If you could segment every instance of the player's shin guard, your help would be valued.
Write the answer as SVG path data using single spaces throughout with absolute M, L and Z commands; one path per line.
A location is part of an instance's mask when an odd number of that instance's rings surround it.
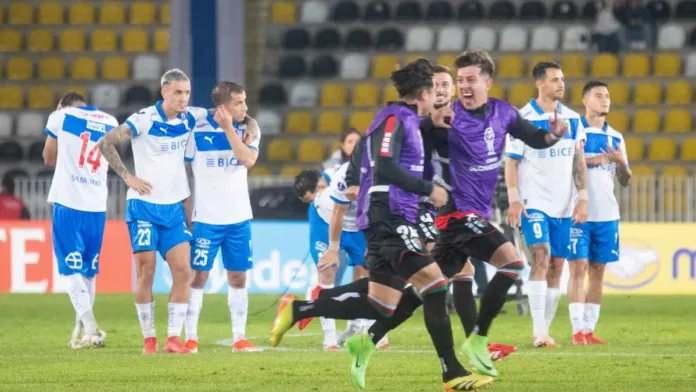
M 85 335 L 96 335 L 97 331 L 97 324 L 92 309 L 92 303 L 86 283 L 81 274 L 73 274 L 65 276 L 68 283 L 68 294 L 78 317 L 80 318 L 85 329 Z
M 190 288 L 189 302 L 185 322 L 185 330 L 186 340 L 198 341 L 197 333 L 197 329 L 200 315 L 202 309 L 204 293 L 204 289 Z
M 336 339 L 336 323 L 335 319 L 323 317 L 321 317 L 320 320 L 321 327 L 324 335 L 324 347 L 332 346 L 337 344 Z M 322 292 L 328 290 L 332 290 L 335 285 L 321 284 Z
M 169 303 L 168 308 L 168 337 L 180 337 L 182 329 L 187 315 L 188 303 Z
M 457 275 L 452 279 L 453 291 L 453 298 L 454 306 L 464 329 L 466 337 L 469 337 L 475 326 L 477 319 L 477 309 L 475 299 L 473 293 L 473 275 Z
M 95 278 L 91 278 L 83 277 L 83 281 L 84 279 L 90 298 L 90 302 L 93 309 L 94 305 L 96 297 L 96 280 Z
M 245 339 L 245 331 L 248 313 L 248 293 L 246 288 L 236 288 L 228 287 L 228 306 L 231 316 L 233 339 L 234 342 Z
M 474 332 L 481 336 L 487 336 L 492 321 L 498 314 L 506 302 L 507 297 L 507 293 L 519 276 L 524 267 L 523 261 L 515 261 L 502 266 L 491 280 L 481 300 L 481 305 L 478 319 Z
M 140 304 L 136 303 L 136 307 L 139 321 L 143 335 L 145 339 L 156 337 L 155 328 L 154 312 L 154 308 L 155 302 Z
M 367 294 L 369 285 L 369 278 L 363 278 L 352 282 L 348 284 L 324 289 L 319 292 L 319 298 L 324 298 L 322 299 L 337 297 L 347 293 L 352 293 Z
M 533 281 L 531 280 L 527 282 L 528 288 L 528 297 L 533 326 L 533 335 L 536 337 L 545 337 L 548 333 L 546 329 L 545 311 L 547 290 L 547 283 L 545 280 L 541 281 Z
M 560 288 L 556 288 L 548 287 L 546 296 L 545 307 L 545 318 L 546 328 L 547 334 L 549 330 L 556 313 L 560 300 L 562 294 Z
M 389 318 L 377 321 L 373 323 L 367 332 L 374 344 L 377 345 L 382 338 L 387 335 L 388 332 L 396 328 L 411 317 L 414 311 L 423 304 L 423 302 L 416 292 L 412 285 L 404 290 L 403 295 L 393 315 Z
M 324 317 L 336 319 L 347 320 L 360 318 L 379 319 L 390 317 L 396 307 L 385 304 L 378 300 L 366 294 L 349 293 L 340 296 L 328 299 L 318 299 L 314 301 L 300 301 L 298 300 L 293 302 L 293 322 L 312 317 Z

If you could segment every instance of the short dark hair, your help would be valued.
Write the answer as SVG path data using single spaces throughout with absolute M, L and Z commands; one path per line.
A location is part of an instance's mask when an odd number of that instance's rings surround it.
M 440 64 L 433 66 L 433 74 L 442 73 L 446 73 L 451 75 L 451 71 L 449 67 L 442 65 L 438 65 Z
M 211 94 L 211 98 L 216 108 L 217 107 L 228 102 L 233 94 L 240 94 L 245 91 L 244 87 L 237 83 L 228 81 L 223 81 L 216 84 L 213 89 Z
M 311 169 L 306 169 L 301 172 L 295 177 L 294 188 L 293 188 L 295 193 L 298 198 L 303 199 L 307 192 L 315 192 L 318 184 L 323 175 L 319 170 Z
M 398 93 L 401 98 L 416 98 L 422 91 L 433 87 L 433 63 L 424 58 L 420 58 L 391 73 L 391 79 Z
M 473 66 L 478 66 L 480 69 L 482 74 L 486 74 L 492 76 L 495 72 L 495 64 L 489 53 L 483 50 L 474 50 L 470 51 L 466 51 L 460 54 L 455 60 L 455 67 L 458 69 Z
M 86 105 L 87 101 L 86 98 L 82 95 L 77 92 L 71 91 L 67 93 L 66 93 L 60 101 L 59 104 L 64 107 L 71 106 L 76 102 L 84 102 Z
M 545 80 L 547 70 L 552 69 L 561 69 L 560 65 L 556 63 L 552 62 L 547 62 L 544 61 L 537 63 L 534 67 L 532 71 L 532 75 L 535 80 Z
M 345 129 L 342 133 L 340 139 L 340 143 L 344 143 L 349 136 L 353 134 L 355 134 L 362 137 L 362 133 L 357 129 L 352 127 L 351 128 Z
M 15 177 L 12 172 L 6 172 L 3 176 L 1 186 L 10 194 L 14 195 L 15 191 L 15 184 L 14 177 Z
M 582 90 L 582 96 L 584 96 L 590 92 L 593 88 L 598 87 L 604 87 L 608 89 L 608 85 L 605 83 L 600 81 L 594 80 L 592 80 L 585 84 L 585 85 Z

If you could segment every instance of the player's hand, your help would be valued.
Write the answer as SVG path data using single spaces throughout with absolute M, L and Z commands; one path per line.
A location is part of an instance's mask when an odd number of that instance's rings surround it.
M 447 204 L 449 197 L 447 191 L 443 188 L 438 185 L 433 186 L 433 190 L 429 196 L 431 200 L 433 205 L 438 208 L 442 207 Z
M 602 149 L 600 150 L 609 162 L 613 162 L 619 164 L 625 164 L 625 161 L 622 153 L 619 146 L 618 148 L 618 145 L 616 150 L 613 149 L 611 145 L 606 146 L 608 147 L 606 151 Z
M 216 110 L 214 117 L 214 119 L 223 129 L 228 130 L 233 130 L 233 120 L 232 116 L 226 108 L 221 104 Z
M 568 123 L 562 118 L 558 118 L 558 113 L 557 109 L 554 113 L 554 117 L 549 120 L 550 132 L 559 139 L 563 138 L 568 129 Z
M 454 117 L 454 112 L 449 106 L 445 106 L 432 112 L 431 117 L 434 125 L 440 128 L 445 128 L 450 129 L 451 127 L 450 123 Z
M 258 137 L 259 131 L 259 127 L 257 121 L 247 115 L 246 120 L 246 129 L 243 138 L 243 144 L 251 144 Z
M 580 225 L 586 222 L 588 215 L 588 200 L 579 200 L 574 209 L 572 216 L 575 225 Z
M 510 204 L 508 211 L 508 223 L 511 227 L 516 228 L 520 227 L 521 223 L 521 216 L 523 213 L 525 217 L 529 217 L 528 213 L 523 205 L 519 200 Z
M 352 187 L 348 187 L 345 191 L 344 194 L 346 198 L 347 199 L 351 201 L 356 201 L 358 197 L 359 191 L 359 186 L 350 186 Z
M 334 268 L 338 266 L 339 262 L 339 254 L 337 250 L 329 249 L 324 252 L 319 261 L 317 265 L 317 270 L 322 271 L 328 268 Z
M 137 177 L 133 175 L 128 175 L 124 180 L 127 186 L 135 190 L 141 195 L 146 195 L 150 194 L 152 189 L 152 185 L 148 182 Z

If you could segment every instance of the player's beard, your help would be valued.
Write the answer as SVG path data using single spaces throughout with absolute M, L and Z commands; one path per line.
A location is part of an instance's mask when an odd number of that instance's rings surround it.
M 444 107 L 448 106 L 449 102 L 450 101 L 444 101 L 446 102 L 439 103 L 435 103 L 434 105 L 434 109 L 437 110 Z
M 601 117 L 606 117 L 608 114 L 608 112 L 600 112 L 599 115 Z

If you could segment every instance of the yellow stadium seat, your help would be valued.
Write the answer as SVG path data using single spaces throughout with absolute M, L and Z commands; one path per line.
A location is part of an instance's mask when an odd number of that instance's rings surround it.
M 679 55 L 674 53 L 659 53 L 655 55 L 654 74 L 656 76 L 664 77 L 675 76 L 681 76 L 681 59 Z
M 403 67 L 404 66 L 421 58 L 427 58 L 427 56 L 422 54 L 410 54 L 412 55 L 408 55 L 405 60 L 402 64 L 401 66 Z
M 501 85 L 497 84 L 493 84 L 489 90 L 488 93 L 489 97 L 500 99 L 505 99 L 505 91 L 504 89 Z
M 650 72 L 650 61 L 647 55 L 639 54 L 627 54 L 623 59 L 622 65 L 623 71 L 623 76 L 628 77 L 645 77 L 649 76 Z
M 272 4 L 271 14 L 271 18 L 273 23 L 282 24 L 292 24 L 296 22 L 296 1 L 277 1 Z
M 324 142 L 319 139 L 306 139 L 301 141 L 298 147 L 298 153 L 297 158 L 298 162 L 305 163 L 320 163 L 324 161 L 325 155 L 325 149 Z
M 664 119 L 664 128 L 666 132 L 688 132 L 692 130 L 692 114 L 689 110 L 683 109 L 672 109 L 667 112 Z
M 662 161 L 671 160 L 675 158 L 676 154 L 676 145 L 673 139 L 664 137 L 659 137 L 651 140 L 648 149 L 648 160 L 655 161 Z
M 250 170 L 249 174 L 252 176 L 266 176 L 271 175 L 271 171 L 267 167 L 258 165 L 254 165 Z
M 656 105 L 661 103 L 662 97 L 662 93 L 660 84 L 649 82 L 641 82 L 643 83 L 638 83 L 634 90 L 634 97 L 633 102 L 637 105 Z
M 607 114 L 606 120 L 611 127 L 620 132 L 625 132 L 629 130 L 629 117 L 627 112 L 618 110 L 620 111 L 612 111 Z
M 277 138 L 270 141 L 268 145 L 268 155 L 267 157 L 269 161 L 281 162 L 284 161 L 291 161 L 293 158 L 293 147 L 290 141 L 283 139 L 279 139 Z
M 286 118 L 286 127 L 285 132 L 292 134 L 307 134 L 312 132 L 312 115 L 308 112 L 291 112 Z
M 660 129 L 660 117 L 659 113 L 655 110 L 637 110 L 632 121 L 633 125 L 633 131 L 637 133 L 657 133 Z
M 509 90 L 508 93 L 508 101 L 514 106 L 519 108 L 525 105 L 531 99 L 536 97 L 536 90 L 533 85 L 527 82 L 522 82 L 514 84 Z
M 50 51 L 54 49 L 54 37 L 52 31 L 48 30 L 33 30 L 29 32 L 28 38 L 27 49 L 31 52 L 45 52 Z
M 97 75 L 97 68 L 96 63 L 94 59 L 90 57 L 79 57 L 72 61 L 71 70 L 71 78 L 77 80 L 92 80 L 96 79 Z
M 0 23 L 4 23 L 5 21 L 5 15 L 4 8 L 2 7 L 0 7 Z
M 352 106 L 356 106 L 359 107 L 364 106 L 373 107 L 378 105 L 377 101 L 378 89 L 374 84 L 370 83 L 365 83 L 356 85 L 352 92 Z
M 607 84 L 611 99 L 612 105 L 617 106 L 621 106 L 629 104 L 629 87 L 623 82 L 618 82 L 611 82 Z
M 8 86 L 0 85 L 0 109 L 21 109 L 24 105 L 24 96 L 22 88 L 17 86 Z
M 521 56 L 513 55 L 505 55 L 500 57 L 497 68 L 496 76 L 502 79 L 509 78 L 519 78 L 523 76 L 524 70 L 524 62 Z
M 361 132 L 365 132 L 369 127 L 372 121 L 374 116 L 374 112 L 358 111 L 359 112 L 354 112 L 350 115 L 349 120 L 349 125 L 351 128 L 355 128 Z
M 11 3 L 9 8 L 8 15 L 8 25 L 29 25 L 33 23 L 33 8 L 31 3 L 27 1 L 16 1 Z
M 40 79 L 45 80 L 57 80 L 64 79 L 65 75 L 65 63 L 63 59 L 59 57 L 48 57 L 40 60 L 39 65 L 39 69 L 38 73 Z
M 128 78 L 129 72 L 128 63 L 125 57 L 115 56 L 105 58 L 102 64 L 102 70 L 101 74 L 102 78 L 109 80 L 124 80 Z
M 625 137 L 624 140 L 626 147 L 627 151 L 627 155 L 629 162 L 634 161 L 639 161 L 643 159 L 645 152 L 645 147 L 643 143 L 640 138 L 634 137 Z
M 680 159 L 686 161 L 696 161 L 696 138 L 690 138 L 685 140 L 681 144 L 681 152 Z
M 20 51 L 22 44 L 22 36 L 20 32 L 16 30 L 0 30 L 0 52 L 16 52 Z
M 615 77 L 618 73 L 618 60 L 616 56 L 611 54 L 600 54 L 595 56 L 592 60 L 591 67 L 591 75 L 594 77 Z
M 661 172 L 664 176 L 675 177 L 685 177 L 687 174 L 687 170 L 685 167 L 681 166 L 669 165 L 670 166 L 665 166 L 661 171 Z
M 77 25 L 90 25 L 95 24 L 95 11 L 93 3 L 86 1 L 74 3 L 70 6 L 69 15 L 68 19 L 70 24 Z
M 38 24 L 47 25 L 59 25 L 64 23 L 63 16 L 64 18 L 64 11 L 63 7 L 59 2 L 55 1 L 48 1 L 40 4 L 38 8 Z
M 45 86 L 34 86 L 29 88 L 28 95 L 28 108 L 33 109 L 55 109 L 56 105 L 55 93 L 52 88 Z
M 281 170 L 280 175 L 284 177 L 291 177 L 293 178 L 297 176 L 303 169 L 303 167 L 299 165 L 290 165 L 288 166 L 284 166 Z
M 454 63 L 456 59 L 456 55 L 440 55 L 437 60 L 437 64 L 445 66 L 453 70 L 454 73 Z
M 665 103 L 672 105 L 686 105 L 691 104 L 692 100 L 692 87 L 690 83 L 685 81 L 678 81 L 667 84 Z
M 562 67 L 565 78 L 576 78 L 583 77 L 587 74 L 586 54 L 573 53 L 569 54 L 565 54 L 562 59 Z
M 155 31 L 153 41 L 153 49 L 157 52 L 167 52 L 169 49 L 169 30 L 165 28 L 162 28 Z
M 155 23 L 155 18 L 156 10 L 155 3 L 151 2 L 140 1 L 131 3 L 129 13 L 129 23 L 132 25 L 150 25 Z
M 582 93 L 585 83 L 581 82 L 574 83 L 571 89 L 571 95 L 570 104 L 573 105 L 582 105 L 583 98 L 583 94 Z
M 529 61 L 527 69 L 531 71 L 529 71 L 530 75 L 532 70 L 535 65 L 541 62 L 553 62 L 555 61 L 552 54 L 535 54 Z
M 122 38 L 122 50 L 126 52 L 144 52 L 148 51 L 149 47 L 149 42 L 147 32 L 143 29 L 130 29 L 125 31 Z
M 59 49 L 64 52 L 81 52 L 85 50 L 85 37 L 84 33 L 80 30 L 74 29 L 69 29 L 61 32 L 59 41 Z
M 645 176 L 654 176 L 655 174 L 655 169 L 653 166 L 643 165 L 637 165 L 633 166 L 633 164 L 631 167 L 632 175 L 640 177 Z
M 104 25 L 125 25 L 125 12 L 124 5 L 120 2 L 112 1 L 114 2 L 101 2 L 101 6 L 99 12 L 99 24 Z
M 390 84 L 384 89 L 382 97 L 382 105 L 386 105 L 389 102 L 393 101 L 397 101 L 399 100 L 399 96 L 397 91 L 395 87 L 391 84 Z
M 372 77 L 374 78 L 387 79 L 391 77 L 392 72 L 398 68 L 399 62 L 395 56 L 387 55 L 377 55 L 373 58 Z
M 95 52 L 113 52 L 117 50 L 117 38 L 116 34 L 114 30 L 109 30 L 99 29 L 92 32 L 91 37 L 91 50 Z
M 340 140 L 333 140 L 330 145 L 328 151 L 328 155 L 330 155 L 339 150 L 340 148 L 341 150 L 341 145 Z
M 28 80 L 32 79 L 33 75 L 33 66 L 32 62 L 29 58 L 17 57 L 13 57 L 8 60 L 6 68 L 6 78 L 9 80 Z
M 84 86 L 74 85 L 69 85 L 64 87 L 62 93 L 61 97 L 62 96 L 70 92 L 74 92 L 79 94 L 89 100 L 89 95 L 87 90 Z
M 320 103 L 322 107 L 341 107 L 345 106 L 346 100 L 346 90 L 345 86 L 341 83 L 327 83 L 322 86 Z
M 170 6 L 169 2 L 167 2 L 161 6 L 160 11 L 160 15 L 159 20 L 161 24 L 165 25 L 169 25 L 170 23 Z
M 318 132 L 322 134 L 340 134 L 343 130 L 343 115 L 339 112 L 322 112 L 318 118 Z

